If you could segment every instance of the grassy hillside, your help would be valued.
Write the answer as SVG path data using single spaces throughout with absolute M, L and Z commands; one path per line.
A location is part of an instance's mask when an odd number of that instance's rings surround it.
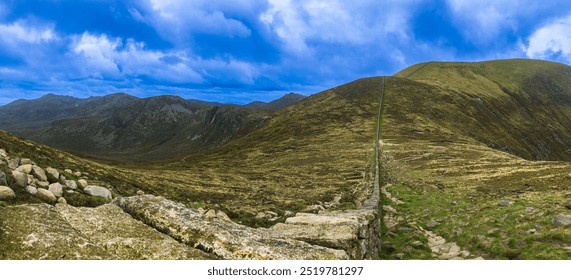
M 330 202 L 337 196 L 341 197 L 341 208 L 352 208 L 362 200 L 370 187 L 371 164 L 373 160 L 374 134 L 379 103 L 382 78 L 369 78 L 350 83 L 312 96 L 277 113 L 259 129 L 222 147 L 198 156 L 185 157 L 179 161 L 158 163 L 153 166 L 133 166 L 128 176 L 138 178 L 153 190 L 188 204 L 205 205 L 217 204 L 235 217 L 248 221 L 259 211 L 270 210 L 282 213 L 287 210 L 296 211 L 320 202 Z
M 397 228 L 423 226 L 431 220 L 439 223 L 432 231 L 485 258 L 502 259 L 571 259 L 571 229 L 553 226 L 552 219 L 558 214 L 571 214 L 571 170 L 570 155 L 567 151 L 571 146 L 571 67 L 546 61 L 510 60 L 477 63 L 426 63 L 403 70 L 393 78 L 387 80 L 384 112 L 382 125 L 385 155 L 385 177 L 390 185 L 387 189 L 404 203 L 384 202 L 395 207 L 402 219 L 385 241 L 398 245 L 395 252 L 385 254 L 385 258 L 392 258 L 400 252 L 407 258 L 427 256 L 418 252 L 429 248 L 412 249 L 408 241 L 420 238 L 417 233 L 401 232 Z M 501 200 L 508 202 L 510 206 L 499 206 Z

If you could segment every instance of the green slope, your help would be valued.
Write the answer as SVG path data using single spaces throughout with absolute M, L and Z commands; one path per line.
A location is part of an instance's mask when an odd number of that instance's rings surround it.
M 571 68 L 562 64 L 531 60 L 505 60 L 476 63 L 426 63 L 403 70 L 387 81 L 383 122 L 384 157 L 385 177 L 390 185 L 387 190 L 404 203 L 384 202 L 395 208 L 403 219 L 385 237 L 385 242 L 394 245 L 396 251 L 383 253 L 385 258 L 395 258 L 400 252 L 402 258 L 431 257 L 428 245 L 412 249 L 411 242 L 415 240 L 426 241 L 420 231 L 401 232 L 398 228 L 427 228 L 426 223 L 434 219 L 440 223 L 430 230 L 476 255 L 494 259 L 571 259 L 571 229 L 553 226 L 552 219 L 558 214 L 571 214 L 566 205 L 570 202 L 571 166 L 568 150 L 571 146 Z M 510 201 L 510 206 L 499 206 L 501 200 Z

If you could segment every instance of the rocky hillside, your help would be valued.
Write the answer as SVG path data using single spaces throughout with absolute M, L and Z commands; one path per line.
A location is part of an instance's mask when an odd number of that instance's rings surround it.
M 280 223 L 271 228 L 252 228 L 233 222 L 224 212 L 217 210 L 192 209 L 182 204 L 153 195 L 144 195 L 140 190 L 136 196 L 111 198 L 117 196 L 111 185 L 98 181 L 107 187 L 96 186 L 88 173 L 66 169 L 61 172 L 55 168 L 39 166 L 33 159 L 19 157 L 0 149 L 0 188 L 0 259 L 218 259 L 377 259 L 379 243 L 379 220 L 375 202 L 370 203 L 371 207 L 358 210 L 325 212 L 320 214 L 292 213 L 285 223 Z
M 219 146 L 244 135 L 262 125 L 271 116 L 269 111 L 232 106 L 213 106 L 206 104 L 192 103 L 175 96 L 161 96 L 142 99 L 119 93 L 105 96 L 82 99 L 64 96 L 48 95 L 36 100 L 19 100 L 0 108 L 0 128 L 47 145 L 85 155 L 118 161 L 136 161 L 161 159 L 200 152 L 213 147 Z

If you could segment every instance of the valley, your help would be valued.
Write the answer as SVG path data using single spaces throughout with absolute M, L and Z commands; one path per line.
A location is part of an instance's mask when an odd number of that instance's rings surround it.
M 33 159 L 41 166 L 87 171 L 93 179 L 110 185 L 116 203 L 145 223 L 166 232 L 176 232 L 181 228 L 170 225 L 154 213 L 175 209 L 168 222 L 185 224 L 184 217 L 196 209 L 227 217 L 241 227 L 228 232 L 247 232 L 256 239 L 247 244 L 269 244 L 266 239 L 293 239 L 343 251 L 348 254 L 317 248 L 312 258 L 358 257 L 389 259 L 479 258 L 490 259 L 571 259 L 571 71 L 571 67 L 553 62 L 515 59 L 470 63 L 431 62 L 412 66 L 390 77 L 363 78 L 316 94 L 277 110 L 258 108 L 270 105 L 254 104 L 242 108 L 183 102 L 172 96 L 139 100 L 123 95 L 112 96 L 115 110 L 105 111 L 105 106 L 98 106 L 97 113 L 72 108 L 77 100 L 49 97 L 72 107 L 45 113 L 55 118 L 47 125 L 41 115 L 18 125 L 9 119 L 5 108 L 0 108 L 2 126 L 65 145 L 76 154 L 62 152 L 1 131 L 0 148 L 20 157 Z M 380 253 L 358 254 L 352 242 L 374 239 L 337 233 L 353 241 L 333 242 L 320 225 L 306 224 L 309 219 L 342 221 L 330 229 L 341 229 L 347 220 L 363 220 L 350 215 L 361 210 L 373 193 L 375 173 L 375 149 L 379 127 L 380 184 L 385 191 L 380 197 Z M 86 142 L 78 141 L 79 127 L 91 129 L 86 140 L 106 143 L 105 139 L 113 139 L 114 148 L 107 153 L 82 150 Z M 10 209 L 36 201 L 22 193 L 14 200 L 3 202 L 0 208 Z M 214 256 L 191 252 L 198 258 L 249 258 L 224 248 Z M 176 126 L 182 123 L 196 125 L 201 133 L 201 149 L 186 138 L 195 128 Z M 280 228 L 299 237 L 280 235 L 265 228 Z M 166 111 L 152 110 L 153 114 L 135 114 L 147 108 L 170 108 Z M 162 129 L 154 132 L 144 127 L 154 122 Z M 372 216 L 366 224 L 369 231 L 376 230 Z M 174 240 L 197 239 L 181 233 Z M 442 250 L 440 237 L 451 245 Z M 186 120 L 167 125 L 169 118 Z M 64 119 L 82 113 L 86 118 Z M 127 142 L 133 139 L 151 139 L 146 142 Z M 170 202 L 144 195 L 162 196 Z M 151 214 L 138 209 L 156 209 Z M 4 173 L 9 174 L 9 167 L 3 164 Z M 285 257 L 281 252 L 271 257 Z M 86 159 L 84 153 L 96 158 Z M 172 137 L 171 131 L 181 132 Z

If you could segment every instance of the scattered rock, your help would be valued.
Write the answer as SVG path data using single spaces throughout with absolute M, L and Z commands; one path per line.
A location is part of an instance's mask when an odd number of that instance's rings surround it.
M 45 181 L 37 181 L 35 184 L 39 187 L 45 188 L 47 189 L 49 185 L 49 182 Z
M 85 187 L 83 191 L 88 194 L 92 196 L 102 197 L 103 198 L 112 199 L 112 195 L 110 191 L 106 188 L 103 187 L 90 185 L 90 186 Z
M 58 182 L 60 178 L 60 174 L 58 170 L 54 168 L 49 167 L 45 169 L 47 177 L 47 178 L 50 183 L 54 183 Z
M 2 201 L 11 200 L 16 198 L 16 196 L 13 190 L 10 188 L 6 186 L 0 186 L 0 201 Z
M 26 185 L 26 190 L 29 194 L 34 195 L 37 193 L 37 189 L 36 187 L 32 185 L 28 185 L 27 187 Z
M 257 219 L 264 219 L 266 218 L 266 214 L 262 212 L 260 212 L 254 217 Z
M 20 162 L 19 158 L 14 158 L 10 160 L 8 160 L 8 167 L 13 170 L 14 170 L 19 167 L 19 160 Z
M 290 217 L 295 215 L 295 213 L 291 211 L 285 211 L 284 214 L 285 217 Z
M 65 198 L 64 197 L 60 197 L 57 199 L 57 203 L 66 204 L 67 204 L 67 202 Z
M 65 169 L 64 172 L 69 174 L 73 174 L 73 171 L 70 169 Z
M 508 206 L 512 204 L 512 202 L 505 200 L 500 200 L 498 203 L 498 205 L 504 207 L 504 206 Z
M 7 185 L 6 174 L 4 172 L 0 171 L 0 185 L 7 186 L 8 184 Z
M 57 199 L 53 193 L 45 189 L 39 188 L 37 190 L 36 197 L 37 197 L 42 200 L 49 203 L 54 203 L 58 200 Z
M 498 228 L 495 228 L 488 230 L 487 234 L 489 235 L 493 235 L 499 232 L 501 230 Z
M 40 181 L 48 182 L 47 181 L 47 176 L 45 172 L 41 167 L 37 166 L 32 166 L 32 169 L 31 174 Z
M 16 170 L 15 170 L 13 171 L 12 172 L 12 177 L 13 175 L 15 181 L 15 185 L 19 187 L 24 188 L 28 185 L 28 178 L 27 174 L 21 172 Z
M 418 241 L 414 241 L 411 245 L 414 247 L 422 247 L 423 245 L 423 243 L 422 242 L 417 240 Z
M 264 212 L 272 217 L 276 217 L 279 215 L 275 212 L 271 211 L 266 211 Z
M 145 192 L 141 190 L 137 190 L 136 194 L 138 195 L 142 195 L 146 193 Z
M 535 228 L 534 229 L 530 229 L 526 232 L 529 234 L 537 234 L 538 232 Z
M 32 171 L 32 165 L 30 164 L 23 164 L 25 165 L 20 165 L 16 170 L 21 172 L 23 173 L 30 174 Z
M 533 207 L 527 207 L 526 206 L 525 211 L 527 214 L 532 214 L 534 211 Z
M 72 173 L 75 175 L 73 176 L 80 177 L 81 177 L 82 173 L 78 171 L 79 172 Z
M 430 229 L 435 227 L 439 225 L 441 223 L 439 223 L 434 220 L 430 220 L 432 221 L 427 222 L 425 225 L 426 228 Z
M 79 179 L 77 182 L 79 187 L 82 189 L 86 188 L 88 185 L 87 181 L 84 179 Z
M 7 157 L 7 154 L 5 150 L 4 149 L 0 149 L 0 157 L 5 158 Z
M 79 187 L 77 187 L 77 183 L 75 181 L 71 180 L 65 180 L 66 187 L 69 189 L 75 190 Z
M 63 186 L 59 183 L 54 183 L 49 185 L 48 190 L 53 193 L 56 197 L 62 197 L 63 195 Z
M 21 158 L 20 161 L 20 165 L 32 165 L 32 161 L 30 159 L 26 158 Z
M 223 220 L 231 221 L 231 220 L 226 213 L 222 211 L 218 211 L 216 214 L 216 217 Z
M 571 225 L 571 216 L 563 214 L 557 214 L 552 221 L 553 225 L 557 227 L 564 227 L 570 225 Z
M 216 217 L 216 213 L 215 210 L 211 209 L 207 211 L 204 215 L 204 216 L 208 218 L 212 218 Z

